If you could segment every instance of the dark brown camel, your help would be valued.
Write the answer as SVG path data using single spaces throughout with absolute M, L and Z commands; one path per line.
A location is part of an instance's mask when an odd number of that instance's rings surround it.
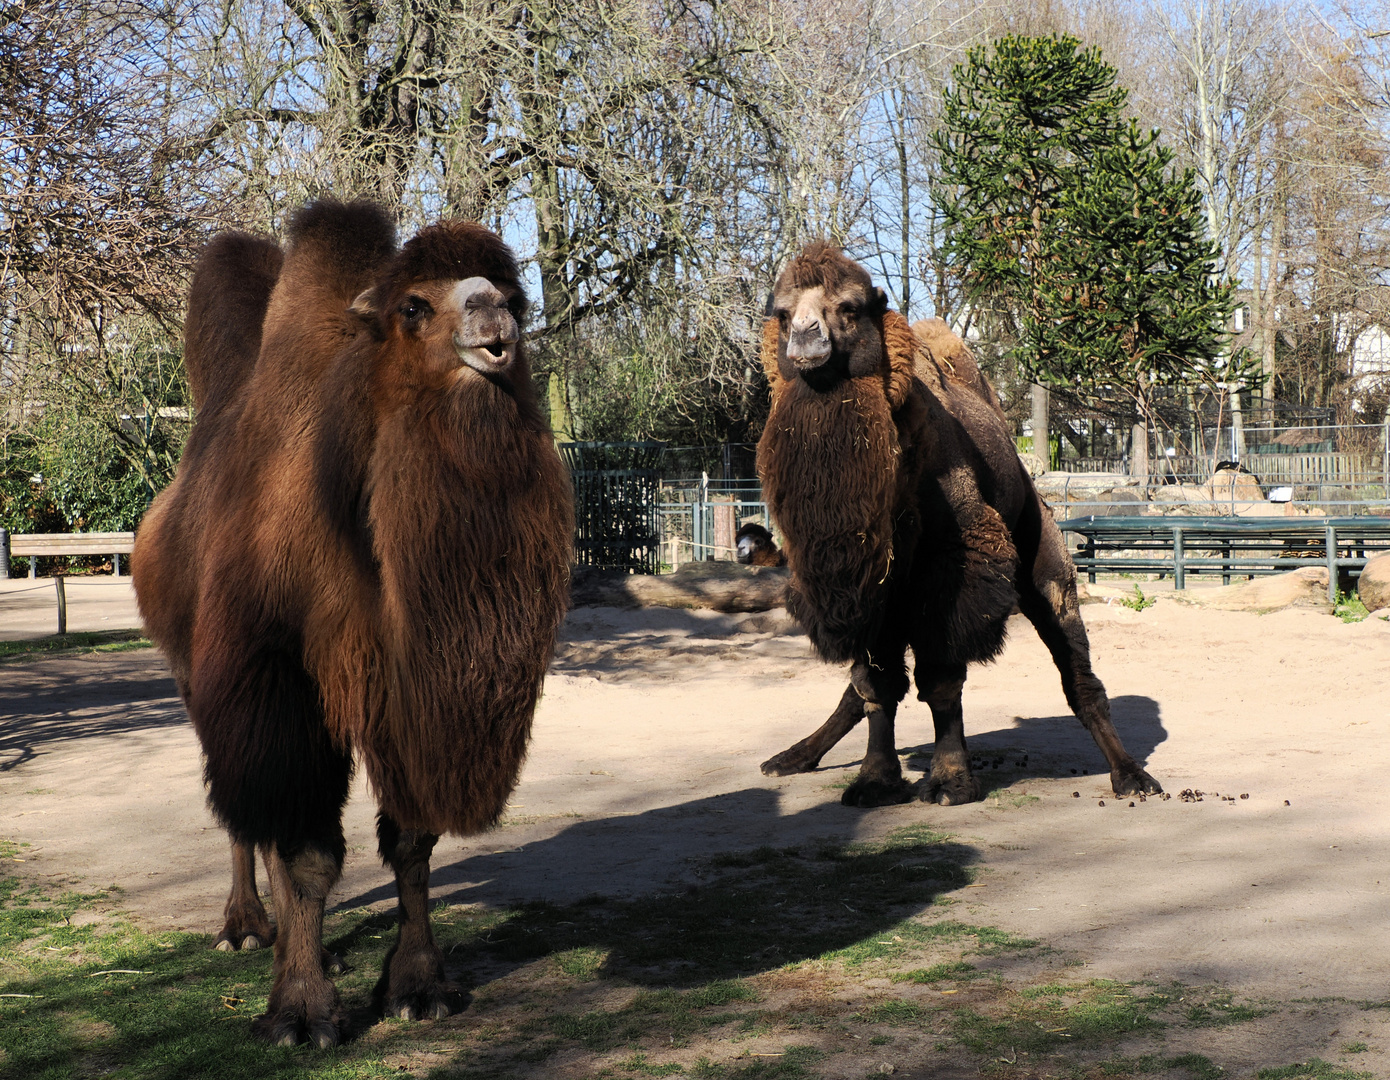
M 269 240 L 229 232 L 212 240 L 197 269 L 190 293 L 185 356 L 198 413 L 176 480 L 152 505 L 139 531 L 133 564 L 140 605 L 151 637 L 165 650 L 205 753 L 210 804 L 233 839 L 233 886 L 218 947 L 259 947 L 272 935 L 254 880 L 254 848 L 266 857 L 276 918 L 273 988 L 255 1032 L 276 1043 L 336 1044 L 348 1029 L 321 942 L 324 904 L 345 857 L 341 816 L 355 759 L 361 759 L 379 802 L 379 851 L 396 875 L 400 928 L 377 987 L 379 1007 L 401 1017 L 446 1016 L 456 998 L 428 920 L 429 857 L 440 833 L 475 833 L 497 820 L 517 779 L 540 686 L 566 602 L 572 523 L 570 486 L 537 403 L 519 334 L 525 303 L 514 257 L 498 237 L 475 223 L 445 222 L 425 230 L 397 252 L 392 222 L 377 205 L 322 201 L 297 213 L 284 254 Z
M 764 328 L 763 356 L 774 399 L 758 452 L 759 470 L 772 514 L 783 531 L 792 578 L 789 607 L 826 661 L 853 661 L 849 686 L 831 717 L 818 731 L 762 765 L 769 776 L 807 771 L 867 714 L 869 744 L 857 779 L 843 795 L 844 804 L 867 807 L 908 801 L 915 791 L 902 775 L 894 734 L 895 710 L 909 687 L 904 652 L 912 648 L 918 696 L 931 706 L 936 732 L 930 774 L 916 786 L 917 797 L 945 805 L 974 801 L 982 796 L 966 751 L 961 700 L 968 663 L 996 658 L 1002 648 L 1008 618 L 1016 603 L 1038 631 L 1059 669 L 1067 702 L 1106 756 L 1116 793 L 1159 792 L 1161 786 L 1125 751 L 1112 723 L 1104 687 L 1091 670 L 1088 641 L 1078 606 L 1075 571 L 1059 531 L 1019 460 L 997 399 L 962 342 L 935 320 L 915 333 L 861 267 L 827 244 L 811 244 L 783 271 L 774 288 L 773 313 Z
M 772 534 L 763 526 L 755 522 L 748 522 L 741 526 L 735 536 L 736 561 L 741 564 L 760 566 L 786 566 L 786 556 L 776 544 Z

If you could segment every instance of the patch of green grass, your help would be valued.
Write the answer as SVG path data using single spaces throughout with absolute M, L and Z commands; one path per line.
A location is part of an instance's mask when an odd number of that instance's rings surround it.
M 660 1065 L 651 1063 L 645 1053 L 638 1052 L 618 1064 L 618 1067 L 632 1073 L 649 1076 L 667 1076 L 684 1072 L 683 1066 L 678 1063 L 671 1063 Z
M 1333 613 L 1340 620 L 1345 623 L 1354 623 L 1362 621 L 1368 617 L 1370 613 L 1357 593 L 1338 590 Z
M 926 1015 L 926 1010 L 920 1005 L 914 1002 L 894 999 L 877 1002 L 859 1015 L 859 1019 L 867 1023 L 880 1023 L 892 1026 L 918 1025 Z
M 825 1056 L 818 1048 L 808 1046 L 787 1045 L 778 1057 L 770 1057 L 742 1067 L 734 1065 L 720 1065 L 711 1063 L 706 1056 L 697 1059 L 690 1074 L 698 1080 L 797 1080 L 812 1076 L 807 1068 Z
M 690 1035 L 740 1019 L 739 1013 L 711 1011 L 731 1003 L 755 1001 L 757 996 L 745 983 L 725 979 L 683 992 L 670 989 L 640 992 L 623 1008 L 616 1010 L 595 1010 L 581 1014 L 555 1014 L 546 1021 L 549 1030 L 558 1040 L 578 1043 L 590 1050 L 606 1050 L 656 1033 L 667 1037 L 668 1045 L 683 1045 Z M 551 1049 L 558 1050 L 558 1042 Z
M 1120 598 L 1119 603 L 1123 606 L 1141 612 L 1156 603 L 1156 598 L 1152 596 L 1145 596 L 1138 584 L 1134 584 L 1134 596 Z
M 1334 1065 L 1314 1057 L 1307 1062 L 1278 1067 L 1262 1068 L 1256 1074 L 1257 1080 L 1374 1080 L 1373 1074 L 1349 1069 Z
M 1179 1056 L 1165 1057 L 1155 1054 L 1148 1054 L 1137 1057 L 1117 1057 L 1096 1062 L 1093 1068 L 1103 1076 L 1125 1076 L 1183 1069 L 1192 1080 L 1221 1080 L 1226 1072 L 1202 1054 L 1188 1053 Z
M 1365 1053 L 1369 1048 L 1367 1043 L 1360 1041 L 1345 1044 L 1342 1048 L 1342 1053 L 1353 1054 Z
M 141 630 L 116 630 L 93 632 L 77 632 L 19 641 L 0 641 L 0 661 L 50 655 L 58 653 L 99 652 L 112 652 L 154 647 Z
M 1019 993 L 1015 1009 L 1001 1016 L 988 1016 L 964 1007 L 953 1012 L 957 1036 L 967 1048 L 994 1059 L 1013 1048 L 1035 1054 L 1062 1046 L 1075 1047 L 1109 1042 L 1141 1031 L 1156 1030 L 1164 1025 L 1152 1015 L 1171 1001 L 1166 994 L 1137 995 L 1130 986 L 1105 980 L 1096 980 L 1074 986 L 1052 985 L 1032 988 L 1030 993 Z
M 1006 787 L 990 790 L 985 799 L 986 804 L 1015 809 L 1040 802 L 1039 797 L 1028 794 L 1013 792 Z
M 608 953 L 596 949 L 583 947 L 561 951 L 553 955 L 553 959 L 561 972 L 574 978 L 590 980 L 596 977 Z
M 145 932 L 110 910 L 103 894 L 47 896 L 42 890 L 8 879 L 0 882 L 0 949 L 7 960 L 0 970 L 0 999 L 0 1077 L 9 1080 L 68 1080 L 109 1073 L 134 1078 L 208 1080 L 306 1080 L 310 1078 L 382 1078 L 399 1074 L 379 1061 L 390 1041 L 370 1046 L 355 1043 L 312 1057 L 290 1049 L 270 1047 L 249 1038 L 249 1019 L 264 1009 L 270 983 L 269 953 L 222 953 L 212 950 L 207 935 Z M 368 997 L 376 971 L 340 978 L 346 1000 Z M 75 914 L 95 910 L 105 918 L 74 926 Z
M 1269 1014 L 1271 1010 L 1267 1008 L 1259 1008 L 1234 1003 L 1232 994 L 1226 993 L 1216 993 L 1205 1002 L 1189 1005 L 1184 1014 L 1184 1020 L 1188 1025 L 1196 1027 L 1222 1027 L 1257 1019 Z
M 969 977 L 977 970 L 974 965 L 961 961 L 939 963 L 928 968 L 893 973 L 890 977 L 893 982 L 907 982 L 919 984 L 926 984 Z

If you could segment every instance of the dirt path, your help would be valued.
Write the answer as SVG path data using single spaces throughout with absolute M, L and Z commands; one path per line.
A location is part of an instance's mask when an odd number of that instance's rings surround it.
M 1109 794 L 1099 753 L 1065 707 L 1054 669 L 1030 629 L 1018 619 L 1001 662 L 973 672 L 965 694 L 971 749 L 1002 766 L 986 773 L 1006 793 L 970 807 L 905 806 L 864 812 L 840 807 L 838 785 L 853 775 L 864 736 L 853 733 L 814 775 L 763 778 L 757 764 L 817 726 L 838 699 L 845 673 L 816 662 L 779 613 L 737 616 L 670 610 L 579 609 L 571 615 L 538 712 L 531 755 L 505 824 L 485 836 L 440 842 L 433 885 L 438 898 L 480 903 L 651 893 L 689 876 L 692 858 L 763 845 L 786 846 L 811 837 L 868 837 L 927 820 L 973 850 L 981 872 L 977 886 L 957 891 L 963 917 L 1037 938 L 1082 960 L 1096 977 L 1217 982 L 1254 997 L 1384 999 L 1390 992 L 1390 857 L 1387 717 L 1390 713 L 1390 623 L 1347 624 L 1309 610 L 1256 615 L 1195 609 L 1166 600 L 1144 612 L 1095 604 L 1086 608 L 1098 671 L 1107 684 L 1124 742 L 1175 798 L 1131 805 Z M 129 909 L 154 924 L 211 932 L 219 925 L 227 878 L 226 841 L 204 808 L 197 748 L 159 655 L 145 651 L 0 664 L 0 836 L 30 843 L 25 870 L 90 887 L 119 886 Z M 389 879 L 373 855 L 372 802 L 359 780 L 347 813 L 349 860 L 332 902 L 349 907 L 389 901 Z M 911 699 L 900 712 L 899 739 L 913 773 L 930 738 L 929 710 Z M 1384 1048 L 1360 1064 L 1390 1076 L 1390 1018 L 1383 1009 L 1360 1020 Z M 1201 802 L 1182 802 L 1183 789 L 1203 791 Z

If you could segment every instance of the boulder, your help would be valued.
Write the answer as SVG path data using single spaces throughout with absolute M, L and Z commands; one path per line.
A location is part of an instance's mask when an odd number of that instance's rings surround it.
M 1358 595 L 1368 611 L 1376 612 L 1383 608 L 1390 607 L 1390 552 L 1374 555 L 1367 562 L 1359 578 L 1357 588 Z
M 1151 499 L 1156 509 L 1164 515 L 1208 516 L 1216 512 L 1211 501 L 1211 490 L 1204 485 L 1178 483 L 1180 484 L 1160 485 L 1151 489 Z
M 1327 597 L 1327 566 L 1310 566 L 1287 573 L 1258 577 L 1252 580 L 1215 588 L 1196 587 L 1173 592 L 1170 596 L 1181 602 L 1226 610 L 1249 611 L 1261 614 L 1288 608 L 1309 608 L 1330 612 L 1333 608 Z
M 1210 480 L 1204 486 L 1208 492 L 1208 499 L 1213 502 L 1226 505 L 1266 501 L 1263 490 L 1257 480 L 1252 474 L 1229 469 L 1221 469 L 1214 473 Z
M 706 608 L 722 612 L 752 612 L 767 611 L 786 605 L 789 572 L 786 568 L 746 566 L 731 562 L 690 562 L 668 575 L 632 575 L 624 572 L 578 568 L 573 572 L 571 587 L 571 606 Z

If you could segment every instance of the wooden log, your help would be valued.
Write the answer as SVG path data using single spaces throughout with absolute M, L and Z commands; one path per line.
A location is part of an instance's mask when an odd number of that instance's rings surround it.
M 731 562 L 691 562 L 669 575 L 631 575 L 616 571 L 575 569 L 571 587 L 571 604 L 576 607 L 584 606 L 701 608 L 730 613 L 765 611 L 786 605 L 789 571 L 779 567 L 750 567 Z

